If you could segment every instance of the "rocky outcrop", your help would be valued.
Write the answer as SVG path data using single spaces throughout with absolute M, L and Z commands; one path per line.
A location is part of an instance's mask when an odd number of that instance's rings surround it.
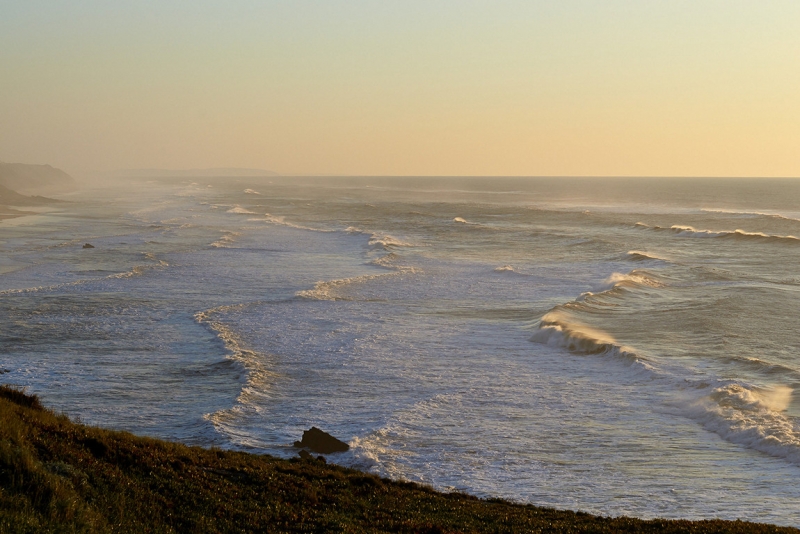
M 349 445 L 343 442 L 329 434 L 313 426 L 311 429 L 304 432 L 301 441 L 295 441 L 294 446 L 300 448 L 306 448 L 318 453 L 327 454 L 337 452 L 344 452 L 349 450 Z

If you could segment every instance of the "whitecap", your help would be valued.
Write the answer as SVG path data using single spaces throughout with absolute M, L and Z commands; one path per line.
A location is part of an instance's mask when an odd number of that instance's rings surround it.
M 236 206 L 232 208 L 227 210 L 227 213 L 246 214 L 255 214 L 255 212 L 246 209 L 239 206 Z

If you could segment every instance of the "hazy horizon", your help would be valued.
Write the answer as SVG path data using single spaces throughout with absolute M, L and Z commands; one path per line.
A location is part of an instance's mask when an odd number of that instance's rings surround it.
M 0 6 L 0 68 L 5 73 L 0 82 L 0 161 L 54 165 L 77 177 L 123 169 L 261 168 L 285 175 L 434 176 L 509 176 L 800 177 L 800 69 L 800 5 L 795 2 L 585 2 L 401 2 L 336 1 L 323 4 L 238 1 L 184 5 L 174 1 L 113 5 L 93 0 L 33 3 L 12 0 Z

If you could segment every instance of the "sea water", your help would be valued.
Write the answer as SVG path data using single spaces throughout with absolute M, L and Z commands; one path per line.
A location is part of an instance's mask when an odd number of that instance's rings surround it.
M 143 180 L 80 191 L 44 212 L 0 223 L 0 382 L 26 387 L 50 406 L 84 422 L 182 442 L 292 457 L 294 441 L 315 425 L 350 443 L 350 452 L 329 456 L 331 461 L 399 479 L 418 481 L 441 489 L 602 514 L 676 518 L 728 518 L 800 526 L 800 279 L 800 181 L 762 179 L 222 178 Z

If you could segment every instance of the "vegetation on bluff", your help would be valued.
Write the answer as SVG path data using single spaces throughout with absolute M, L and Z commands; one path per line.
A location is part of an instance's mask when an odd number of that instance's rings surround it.
M 268 456 L 187 446 L 80 425 L 41 406 L 37 397 L 0 385 L 0 532 L 419 532 L 800 532 L 794 529 L 740 522 L 714 521 L 646 521 L 629 518 L 603 518 L 575 512 L 552 510 L 494 500 L 481 500 L 468 495 L 440 493 L 420 485 L 389 480 L 314 460 L 283 460 Z

